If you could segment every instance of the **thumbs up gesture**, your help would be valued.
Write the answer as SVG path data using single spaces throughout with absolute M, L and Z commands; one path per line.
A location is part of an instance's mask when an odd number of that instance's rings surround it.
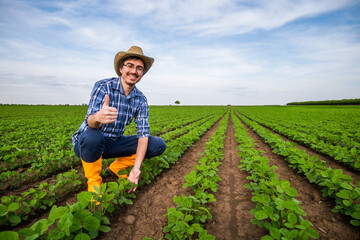
M 101 109 L 97 114 L 97 122 L 99 122 L 103 124 L 108 124 L 116 121 L 118 114 L 118 112 L 116 108 L 112 107 L 109 106 L 110 99 L 108 95 L 105 95 L 105 100 L 103 105 Z

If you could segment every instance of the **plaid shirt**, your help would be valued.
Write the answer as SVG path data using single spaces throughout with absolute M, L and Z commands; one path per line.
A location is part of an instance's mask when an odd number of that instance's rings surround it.
M 109 95 L 110 101 L 109 106 L 116 108 L 118 111 L 118 115 L 117 119 L 114 123 L 106 124 L 102 124 L 101 129 L 105 137 L 118 138 L 122 136 L 125 130 L 125 126 L 130 124 L 133 118 L 135 118 L 138 138 L 148 137 L 150 134 L 150 128 L 148 120 L 149 116 L 149 109 L 146 97 L 143 94 L 136 86 L 134 88 L 126 98 L 121 82 L 120 77 L 115 78 L 105 79 L 96 82 L 92 91 L 90 101 L 88 107 L 87 114 L 84 121 L 81 125 L 78 131 L 74 132 L 72 139 L 74 145 L 80 134 L 89 128 L 87 121 L 88 116 L 97 112 L 101 109 L 105 99 L 105 94 Z

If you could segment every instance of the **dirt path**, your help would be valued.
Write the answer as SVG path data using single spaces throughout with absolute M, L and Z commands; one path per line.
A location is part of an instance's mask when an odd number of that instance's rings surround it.
M 219 190 L 214 195 L 217 201 L 210 205 L 211 213 L 213 217 L 205 226 L 208 231 L 208 233 L 214 235 L 218 240 L 241 239 L 261 239 L 262 236 L 267 234 L 265 230 L 259 228 L 251 223 L 250 220 L 254 216 L 248 212 L 256 206 L 251 200 L 252 196 L 250 191 L 243 186 L 250 181 L 245 178 L 248 176 L 246 172 L 242 171 L 237 167 L 240 165 L 240 159 L 236 148 L 238 145 L 235 138 L 235 134 L 231 118 L 230 116 L 227 129 L 224 148 L 224 158 L 222 162 L 219 166 L 219 176 L 223 179 L 219 183 Z
M 288 166 L 288 163 L 281 157 L 273 153 L 272 152 L 270 147 L 262 141 L 260 137 L 252 130 L 245 125 L 245 126 L 248 131 L 248 135 L 255 140 L 256 148 L 258 150 L 264 151 L 263 155 L 269 159 L 271 165 L 275 165 L 279 168 L 275 172 L 280 175 L 280 179 L 285 179 L 289 181 L 292 187 L 296 189 L 298 194 L 297 199 L 301 201 L 301 206 L 307 215 L 305 218 L 313 223 L 320 236 L 320 239 L 346 239 L 353 240 L 360 239 L 360 229 L 353 226 L 349 223 L 349 219 L 341 214 L 336 214 L 331 211 L 334 207 L 333 201 L 327 198 L 322 197 L 319 188 L 314 184 L 309 183 L 307 179 Z
M 162 231 L 168 220 L 163 215 L 167 213 L 167 209 L 171 207 L 175 207 L 173 200 L 173 196 L 190 195 L 191 191 L 181 188 L 185 181 L 184 176 L 191 172 L 200 159 L 199 153 L 203 153 L 205 144 L 216 130 L 220 121 L 218 121 L 215 125 L 200 138 L 200 140 L 196 143 L 182 155 L 177 163 L 168 170 L 162 173 L 158 178 L 148 185 L 142 188 L 134 201 L 134 204 L 116 212 L 111 220 L 111 231 L 103 235 L 98 239 L 112 239 L 121 240 L 123 239 L 140 240 L 144 237 L 150 237 L 154 239 L 159 239 L 165 237 Z

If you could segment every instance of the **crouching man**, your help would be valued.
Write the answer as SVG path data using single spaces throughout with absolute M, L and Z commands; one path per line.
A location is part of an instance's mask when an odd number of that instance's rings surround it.
M 78 130 L 74 133 L 73 138 L 74 151 L 81 160 L 84 168 L 85 176 L 88 180 L 88 191 L 95 192 L 94 186 L 100 187 L 103 178 L 100 175 L 102 168 L 102 159 L 111 158 L 117 158 L 109 167 L 111 171 L 119 177 L 126 178 L 131 182 L 137 184 L 141 173 L 140 168 L 144 158 L 150 158 L 161 155 L 166 150 L 166 144 L 162 138 L 150 135 L 149 116 L 149 109 L 147 100 L 143 93 L 135 86 L 152 66 L 154 59 L 144 55 L 142 49 L 136 46 L 132 46 L 128 51 L 121 51 L 116 54 L 114 62 L 114 66 L 118 77 L 101 80 L 96 82 L 91 94 L 86 117 Z M 136 124 L 137 135 L 129 136 L 124 136 L 125 127 L 132 122 L 133 118 Z M 118 175 L 119 170 L 130 167 L 133 166 L 129 176 L 125 175 Z M 134 187 L 132 191 L 137 190 Z

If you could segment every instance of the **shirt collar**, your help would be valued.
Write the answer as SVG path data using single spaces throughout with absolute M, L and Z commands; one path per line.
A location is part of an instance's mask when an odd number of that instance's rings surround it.
M 125 95 L 121 82 L 121 80 L 120 75 L 117 79 L 116 77 L 116 81 L 113 82 L 112 87 L 112 88 L 117 90 L 120 91 L 121 94 Z M 136 96 L 140 96 L 139 90 L 138 90 L 136 86 L 135 86 L 133 90 L 130 93 L 127 98 L 132 98 Z

